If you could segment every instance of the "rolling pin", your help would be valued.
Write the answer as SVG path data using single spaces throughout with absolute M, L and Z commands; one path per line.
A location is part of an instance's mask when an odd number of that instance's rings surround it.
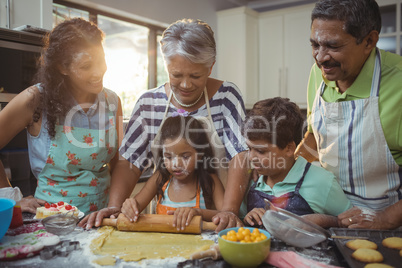
M 120 213 L 117 219 L 111 219 L 107 218 L 103 219 L 102 224 L 104 226 L 114 226 L 120 231 L 154 232 L 177 233 L 200 234 L 203 230 L 207 230 L 214 231 L 217 227 L 214 223 L 202 221 L 202 216 L 194 216 L 188 226 L 186 226 L 184 230 L 177 230 L 177 228 L 172 226 L 173 220 L 174 215 L 150 214 L 140 214 L 138 218 L 137 222 L 132 222 L 122 213 Z

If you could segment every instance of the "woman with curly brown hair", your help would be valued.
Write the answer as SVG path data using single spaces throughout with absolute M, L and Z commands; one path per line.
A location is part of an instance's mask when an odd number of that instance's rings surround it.
M 27 129 L 28 147 L 31 170 L 39 182 L 34 197 L 25 197 L 21 203 L 23 211 L 35 213 L 36 208 L 47 203 L 55 203 L 63 201 L 77 207 L 85 213 L 105 207 L 108 201 L 108 194 L 113 167 L 118 157 L 116 153 L 119 143 L 118 138 L 120 122 L 116 119 L 122 116 L 122 111 L 119 97 L 113 92 L 103 87 L 103 77 L 107 69 L 102 45 L 104 34 L 96 25 L 80 18 L 76 18 L 59 23 L 45 38 L 44 46 L 39 63 L 39 68 L 35 79 L 37 83 L 18 94 L 0 113 L 0 148 L 4 147 L 12 138 L 25 128 Z

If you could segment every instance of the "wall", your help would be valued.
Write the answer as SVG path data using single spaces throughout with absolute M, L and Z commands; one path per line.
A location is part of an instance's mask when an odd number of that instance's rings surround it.
M 67 0 L 67 1 L 79 4 L 88 5 L 95 8 L 104 9 L 110 12 L 117 12 L 122 15 L 129 16 L 133 18 L 145 21 L 165 27 L 178 19 L 187 18 L 201 19 L 209 24 L 215 33 L 215 37 L 217 37 L 217 18 L 216 11 L 235 7 L 235 5 L 226 0 L 134 0 L 136 1 L 128 0 Z M 211 76 L 216 78 L 218 62 L 218 60 L 212 72 Z

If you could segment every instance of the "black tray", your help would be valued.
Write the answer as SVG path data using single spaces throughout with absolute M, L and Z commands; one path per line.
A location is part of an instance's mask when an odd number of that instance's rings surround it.
M 394 267 L 401 267 L 402 258 L 399 254 L 400 250 L 387 248 L 382 245 L 382 240 L 388 237 L 402 237 L 402 231 L 390 230 L 379 230 L 359 229 L 337 228 L 330 228 L 331 235 L 344 236 L 351 236 L 368 237 L 368 240 L 373 242 L 377 244 L 378 248 L 377 250 L 383 255 L 384 259 L 382 263 L 390 265 Z M 355 259 L 351 256 L 354 251 L 346 246 L 346 242 L 353 239 L 334 239 L 335 244 L 341 253 L 348 264 L 352 268 L 362 268 L 368 263 L 361 262 Z

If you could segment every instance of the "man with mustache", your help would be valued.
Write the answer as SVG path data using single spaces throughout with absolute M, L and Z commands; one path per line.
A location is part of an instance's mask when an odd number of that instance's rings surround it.
M 312 54 L 316 63 L 312 68 L 308 85 L 308 130 L 296 153 L 305 157 L 310 153 L 318 158 L 322 166 L 336 175 L 341 186 L 354 207 L 338 216 L 339 225 L 350 228 L 393 229 L 402 226 L 402 193 L 401 189 L 402 173 L 402 57 L 398 55 L 378 49 L 376 46 L 381 28 L 381 14 L 377 3 L 373 0 L 320 0 L 312 11 L 311 37 Z

